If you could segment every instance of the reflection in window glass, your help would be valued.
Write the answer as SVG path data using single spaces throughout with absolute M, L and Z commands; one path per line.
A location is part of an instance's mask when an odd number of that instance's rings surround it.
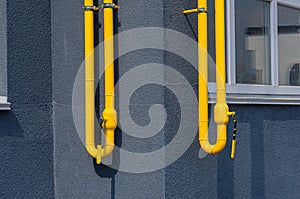
M 278 49 L 279 81 L 280 85 L 300 86 L 299 79 L 300 55 L 300 10 L 298 9 L 281 5 L 278 5 Z
M 213 12 L 214 8 L 214 1 L 207 1 L 208 17 L 208 51 L 210 58 L 209 57 L 208 70 L 208 81 L 211 82 L 215 82 L 216 80 L 216 74 L 215 55 L 215 50 L 216 52 L 215 44 L 215 13 Z
M 236 83 L 249 84 L 271 84 L 270 61 L 270 3 L 268 2 L 257 0 L 235 0 L 236 39 Z

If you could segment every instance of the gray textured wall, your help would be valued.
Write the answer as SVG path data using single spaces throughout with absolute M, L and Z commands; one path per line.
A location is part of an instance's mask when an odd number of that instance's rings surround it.
M 0 176 L 0 198 L 52 198 L 54 194 L 53 162 L 52 115 L 52 86 L 51 49 L 50 2 L 41 0 L 38 4 L 34 1 L 24 0 L 7 2 L 7 90 L 8 100 L 12 103 L 10 112 L 0 112 Z
M 0 96 L 6 96 L 7 92 L 7 88 L 6 84 L 7 80 L 6 76 L 7 74 L 6 68 L 7 70 L 7 39 L 6 41 L 7 33 L 6 35 L 7 29 L 7 24 L 6 5 L 6 1 L 1 1 L 0 4 L 0 17 L 1 21 L 0 26 L 0 47 L 1 45 L 0 55 Z
M 230 149 L 230 139 L 224 152 L 215 156 L 208 156 L 202 159 L 198 159 L 199 147 L 197 135 L 188 150 L 175 162 L 163 169 L 149 173 L 137 174 L 120 171 L 103 165 L 99 166 L 87 154 L 81 140 L 84 127 L 83 108 L 84 101 L 83 94 L 75 104 L 72 95 L 76 75 L 82 82 L 76 90 L 83 93 L 83 71 L 79 69 L 83 61 L 83 22 L 82 1 L 64 1 L 54 0 L 50 3 L 45 1 L 34 2 L 22 0 L 17 2 L 9 2 L 7 8 L 7 58 L 8 98 L 12 105 L 12 110 L 8 112 L 0 112 L 0 155 L 1 161 L 0 198 L 165 198 L 300 198 L 299 175 L 299 146 L 300 108 L 296 106 L 261 106 L 231 105 L 231 109 L 238 113 L 238 147 L 235 161 L 229 159 Z M 150 106 L 154 104 L 163 104 L 166 110 L 167 118 L 165 127 L 156 135 L 147 139 L 138 139 L 118 129 L 116 133 L 116 144 L 129 151 L 147 152 L 155 150 L 170 142 L 177 132 L 181 114 L 180 107 L 178 100 L 170 90 L 155 84 L 144 86 L 135 93 L 129 104 L 122 104 L 117 92 L 117 109 L 129 107 L 134 121 L 141 126 L 147 125 L 150 121 L 148 113 Z M 192 8 L 196 6 L 196 1 L 153 1 L 119 1 L 121 8 L 116 15 L 116 34 L 135 28 L 153 26 L 169 28 L 183 33 L 196 40 L 197 29 L 196 15 L 182 16 L 181 8 Z M 191 65 L 177 55 L 160 50 L 145 49 L 128 53 L 118 58 L 116 65 L 116 79 L 120 78 L 130 70 L 141 64 L 157 63 L 169 65 L 185 76 L 197 94 L 197 73 Z M 170 78 L 169 74 L 162 70 L 162 80 L 167 85 L 177 84 L 177 88 L 186 88 L 186 84 Z M 96 42 L 102 43 L 102 10 L 94 16 L 100 20 L 94 23 L 99 25 Z M 118 165 L 120 158 L 120 151 L 116 150 L 113 155 L 104 163 Z M 100 92 L 101 99 L 96 109 L 98 116 L 103 108 L 103 97 Z M 192 117 L 186 122 L 197 123 L 197 117 Z M 213 46 L 213 40 L 210 36 L 210 46 Z M 74 120 L 73 114 L 82 120 Z M 213 58 L 213 47 L 209 48 Z M 101 81 L 100 91 L 104 90 Z M 230 133 L 232 123 L 228 128 Z

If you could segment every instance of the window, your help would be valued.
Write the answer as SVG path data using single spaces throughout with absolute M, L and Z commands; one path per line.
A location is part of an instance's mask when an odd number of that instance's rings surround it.
M 227 81 L 228 103 L 263 104 L 300 104 L 300 0 L 227 0 L 227 15 L 226 19 L 227 27 Z M 209 83 L 209 90 L 214 91 L 214 83 Z M 214 92 L 211 92 L 211 101 L 214 102 Z
M 265 84 L 269 85 L 271 83 L 270 64 L 270 3 L 265 1 L 251 0 L 243 1 L 245 0 L 235 0 L 235 26 L 236 38 L 235 36 L 236 44 L 235 49 L 236 59 L 236 83 L 249 84 Z
M 6 31 L 7 27 L 6 18 L 6 1 L 0 1 L 0 49 L 0 110 L 10 110 L 9 105 L 10 105 L 7 101 L 7 53 L 7 36 Z

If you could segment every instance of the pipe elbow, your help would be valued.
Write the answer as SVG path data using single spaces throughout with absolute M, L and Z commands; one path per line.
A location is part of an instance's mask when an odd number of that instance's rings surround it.
M 207 136 L 200 137 L 199 142 L 202 149 L 209 154 L 214 155 L 212 154 L 217 154 L 221 152 L 222 152 L 226 145 L 227 140 L 226 129 L 226 125 L 217 125 L 217 135 L 218 137 L 215 145 L 211 144 L 210 143 L 208 138 L 208 134 Z
M 93 158 L 97 158 L 97 150 L 95 146 L 91 144 L 86 144 L 86 149 L 89 155 L 93 157 Z
M 200 145 L 202 149 L 206 152 L 211 155 L 217 154 L 221 152 L 222 152 L 226 145 L 226 140 L 218 140 L 216 144 L 215 145 L 211 145 L 208 141 L 208 140 L 206 141 L 200 140 Z

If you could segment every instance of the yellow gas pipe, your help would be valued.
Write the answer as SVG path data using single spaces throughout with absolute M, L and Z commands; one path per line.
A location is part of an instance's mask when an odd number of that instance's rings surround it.
M 104 15 L 104 53 L 105 75 L 105 108 L 103 112 L 103 122 L 102 126 L 105 130 L 105 144 L 104 148 L 100 145 L 95 146 L 94 134 L 95 132 L 94 124 L 95 119 L 94 114 L 95 103 L 94 96 L 94 47 L 94 11 L 98 11 L 97 7 L 93 6 L 93 0 L 84 0 L 84 11 L 85 53 L 85 127 L 85 135 L 86 149 L 89 155 L 96 159 L 97 164 L 101 164 L 101 159 L 110 155 L 114 148 L 114 131 L 117 125 L 116 114 L 114 107 L 114 55 L 113 50 L 114 46 L 112 36 L 113 38 L 113 9 L 118 8 L 111 0 L 107 0 L 103 3 Z
M 236 114 L 234 112 L 230 112 L 227 104 L 226 103 L 226 84 L 225 61 L 225 7 L 224 0 L 215 0 L 215 16 L 216 60 L 216 84 L 217 102 L 214 108 L 214 119 L 217 126 L 217 139 L 216 144 L 210 144 L 208 136 L 208 64 L 207 41 L 207 0 L 198 0 L 198 9 L 184 10 L 183 14 L 198 13 L 198 49 L 199 91 L 199 140 L 201 148 L 209 154 L 216 154 L 221 152 L 225 148 L 227 137 L 226 130 L 226 126 L 229 120 L 229 116 Z M 235 149 L 235 141 L 234 143 L 232 148 Z M 232 158 L 235 156 L 232 152 Z
M 112 2 L 114 0 L 104 0 L 103 4 L 104 14 L 104 55 L 105 77 L 105 108 L 103 112 L 103 119 L 104 121 L 103 126 L 105 130 L 105 134 L 106 138 L 105 142 L 106 146 L 102 150 L 102 157 L 106 157 L 110 155 L 114 148 L 114 132 L 117 126 L 117 115 L 116 111 L 114 107 L 114 51 L 113 28 L 113 10 L 120 8 Z

